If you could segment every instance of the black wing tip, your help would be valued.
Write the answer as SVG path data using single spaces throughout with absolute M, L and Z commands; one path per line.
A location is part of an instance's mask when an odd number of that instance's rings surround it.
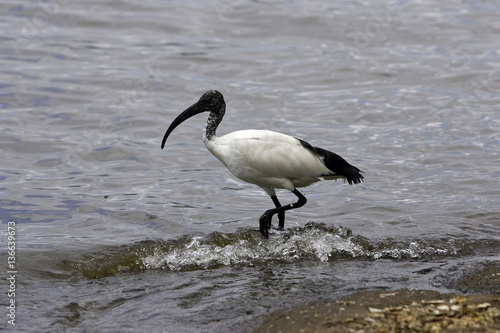
M 326 167 L 328 168 L 335 174 L 342 176 L 350 185 L 359 184 L 363 182 L 364 176 L 360 173 L 365 173 L 349 163 L 343 158 L 339 155 L 327 150 L 317 147 L 311 145 L 305 141 L 297 138 L 300 142 L 305 148 L 310 150 L 321 157 Z
M 348 164 L 343 166 L 342 171 L 344 172 L 340 173 L 336 173 L 344 177 L 344 179 L 349 185 L 353 185 L 362 183 L 364 178 L 365 177 L 361 174 L 365 172 L 361 170 L 354 166 L 349 164 L 346 162 Z
M 363 182 L 364 176 L 360 173 L 364 171 L 357 170 L 357 174 L 356 175 L 352 175 L 348 177 L 345 178 L 349 185 L 353 185 L 362 183 Z

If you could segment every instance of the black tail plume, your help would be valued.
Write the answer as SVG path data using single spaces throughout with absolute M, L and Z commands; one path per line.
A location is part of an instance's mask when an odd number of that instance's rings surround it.
M 320 175 L 325 177 L 338 175 L 344 177 L 350 185 L 357 184 L 361 183 L 364 178 L 361 170 L 354 166 L 348 163 L 345 159 L 338 155 L 330 151 L 317 147 L 315 147 L 304 141 L 300 139 L 298 139 L 304 147 L 308 149 L 319 156 L 323 161 L 326 167 L 332 171 L 331 174 Z

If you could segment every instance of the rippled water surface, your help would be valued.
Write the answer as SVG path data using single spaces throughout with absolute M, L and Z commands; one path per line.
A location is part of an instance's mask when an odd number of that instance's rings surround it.
M 337 4 L 315 1 L 59 1 L 3 1 L 0 5 L 1 48 L 0 87 L 0 172 L 1 268 L 7 265 L 7 223 L 13 221 L 16 227 L 17 300 L 16 331 L 53 331 L 109 332 L 113 331 L 218 332 L 252 330 L 268 313 L 306 302 L 335 298 L 362 290 L 406 287 L 456 292 L 447 280 L 480 263 L 499 260 L 500 232 L 500 41 L 500 5 L 493 1 L 359 1 Z M 258 233 L 258 217 L 274 205 L 261 189 L 234 178 L 205 148 L 200 138 L 207 115 L 200 115 L 181 125 L 171 136 L 164 150 L 159 149 L 162 136 L 173 118 L 211 88 L 223 92 L 227 103 L 226 115 L 217 133 L 253 128 L 268 129 L 292 135 L 339 154 L 365 172 L 365 183 L 353 186 L 331 180 L 301 190 L 309 201 L 303 208 L 287 213 L 286 231 L 272 230 L 268 241 Z M 8 305 L 7 287 L 3 278 L 1 306 Z M 296 200 L 292 193 L 278 192 L 281 202 Z M 12 329 L 3 316 L 0 327 Z

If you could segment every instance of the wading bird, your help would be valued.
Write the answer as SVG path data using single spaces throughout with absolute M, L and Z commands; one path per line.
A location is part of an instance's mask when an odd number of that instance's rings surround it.
M 339 179 L 345 179 L 350 185 L 360 183 L 364 178 L 360 170 L 335 153 L 313 146 L 303 140 L 284 134 L 267 130 L 243 130 L 230 133 L 220 137 L 216 136 L 216 130 L 224 115 L 226 105 L 222 94 L 214 89 L 203 94 L 199 100 L 180 114 L 171 124 L 164 135 L 161 145 L 162 150 L 166 141 L 173 130 L 180 124 L 191 117 L 203 112 L 209 112 L 208 120 L 204 128 L 203 139 L 206 148 L 227 167 L 232 174 L 243 181 L 254 184 L 262 188 L 271 198 L 276 208 L 267 210 L 260 218 L 260 233 L 268 239 L 273 215 L 278 214 L 279 228 L 284 229 L 285 211 L 303 206 L 308 201 L 297 189 L 322 180 Z M 298 197 L 298 202 L 282 206 L 276 195 L 275 189 L 288 189 Z

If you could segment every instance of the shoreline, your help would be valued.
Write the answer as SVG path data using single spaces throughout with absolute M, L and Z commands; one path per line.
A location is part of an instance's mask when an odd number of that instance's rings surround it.
M 372 291 L 362 292 L 336 301 L 320 302 L 309 304 L 275 313 L 267 317 L 262 325 L 254 331 L 255 333 L 334 332 L 432 332 L 500 332 L 500 297 L 488 294 L 477 294 L 465 296 L 456 294 L 445 294 L 434 291 L 422 290 L 399 289 L 391 291 Z
M 487 261 L 477 264 L 475 269 L 465 272 L 455 279 L 450 279 L 446 283 L 450 289 L 457 290 L 457 293 L 441 293 L 436 291 L 416 289 L 379 290 L 365 291 L 336 300 L 316 302 L 278 311 L 268 316 L 253 333 L 296 333 L 365 332 L 475 332 L 500 333 L 500 261 Z

